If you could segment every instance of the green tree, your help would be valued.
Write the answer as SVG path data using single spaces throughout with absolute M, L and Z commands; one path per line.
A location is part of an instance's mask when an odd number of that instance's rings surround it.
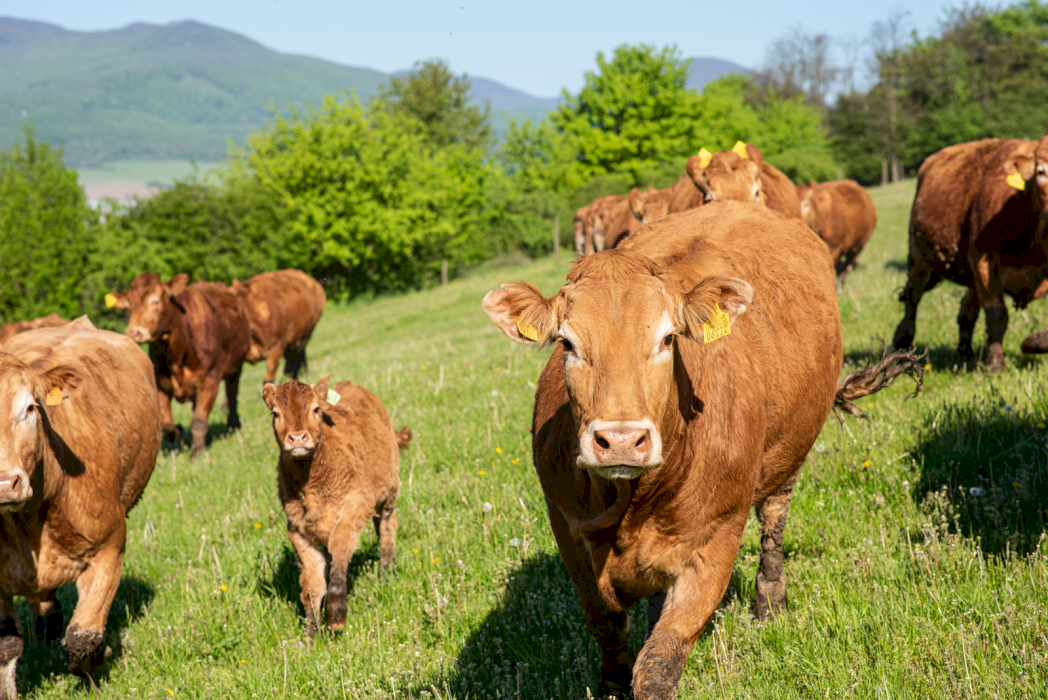
M 386 109 L 393 115 L 412 118 L 421 125 L 431 146 L 438 147 L 460 144 L 470 148 L 486 148 L 491 144 L 492 132 L 489 119 L 490 104 L 479 107 L 470 102 L 471 83 L 467 76 L 454 76 L 445 60 L 430 60 L 416 63 L 409 75 L 393 76 L 387 85 L 381 88 L 372 108 Z
M 76 316 L 93 307 L 85 282 L 92 253 L 97 216 L 86 204 L 85 196 L 77 181 L 77 173 L 63 166 L 61 149 L 35 139 L 32 127 L 25 127 L 24 143 L 20 142 L 7 151 L 0 153 L 0 260 L 0 316 L 5 321 L 22 320 L 56 312 L 67 317 Z

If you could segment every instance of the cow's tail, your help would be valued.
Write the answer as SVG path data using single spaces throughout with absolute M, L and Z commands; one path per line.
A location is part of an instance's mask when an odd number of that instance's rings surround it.
M 405 426 L 395 432 L 396 441 L 399 448 L 401 451 L 408 449 L 413 436 L 411 430 Z
M 846 376 L 838 382 L 833 408 L 837 419 L 843 423 L 845 413 L 861 418 L 866 417 L 863 411 L 854 401 L 858 399 L 875 393 L 893 384 L 896 378 L 903 375 L 908 375 L 915 381 L 915 390 L 908 398 L 916 396 L 922 388 L 924 367 L 923 362 L 927 352 L 918 355 L 914 350 L 899 350 L 889 353 L 885 346 L 880 361 L 874 364 L 870 359 L 865 367 Z

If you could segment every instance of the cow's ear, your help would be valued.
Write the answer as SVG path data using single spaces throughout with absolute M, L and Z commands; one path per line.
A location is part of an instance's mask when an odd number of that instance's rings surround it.
M 635 218 L 642 219 L 642 213 L 641 208 L 643 204 L 644 195 L 643 195 L 638 188 L 635 187 L 630 190 L 628 198 L 630 207 Z
M 683 297 L 676 322 L 686 335 L 696 339 L 703 337 L 703 324 L 715 322 L 718 309 L 728 315 L 729 324 L 733 325 L 738 317 L 746 311 L 753 298 L 753 287 L 742 279 L 728 277 L 710 277 L 703 280 Z
M 263 384 L 262 393 L 263 399 L 266 405 L 271 409 L 273 408 L 275 401 L 276 386 L 271 382 L 267 382 Z
M 318 402 L 327 402 L 328 400 L 329 384 L 330 374 L 326 374 L 313 388 L 314 394 Z
M 694 184 L 698 186 L 699 179 L 704 169 L 702 165 L 700 156 L 691 156 L 686 163 L 686 172 Z
M 186 273 L 179 273 L 174 276 L 166 286 L 169 295 L 174 296 L 184 291 L 189 282 L 189 275 Z
M 35 361 L 29 365 L 32 370 L 39 372 L 37 399 L 47 406 L 56 406 L 69 397 L 79 386 L 83 378 L 82 372 L 67 365 L 60 365 L 45 369 L 40 368 Z
M 1023 180 L 1028 180 L 1033 177 L 1035 168 L 1035 160 L 1032 154 L 1024 154 L 1008 160 L 1003 164 L 1003 168 L 1005 175 L 1010 175 L 1018 171 Z
M 539 347 L 544 346 L 553 341 L 562 321 L 564 305 L 562 296 L 558 294 L 546 300 L 535 285 L 526 282 L 505 284 L 499 289 L 490 292 L 483 298 L 482 307 L 492 321 L 511 339 L 522 344 Z
M 125 292 L 111 292 L 105 296 L 106 306 L 112 308 L 127 309 L 129 305 L 128 300 L 128 294 Z
M 759 166 L 763 161 L 763 155 L 760 148 L 753 144 L 746 143 L 745 148 L 748 158 Z

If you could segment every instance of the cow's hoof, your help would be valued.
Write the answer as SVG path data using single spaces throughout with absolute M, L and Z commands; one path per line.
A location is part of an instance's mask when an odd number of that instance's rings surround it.
M 986 361 L 986 368 L 992 372 L 998 372 L 1005 368 L 1006 364 L 1003 351 L 999 345 L 997 347 L 991 346 L 988 353 Z
M 631 696 L 632 674 L 632 669 L 627 667 L 619 667 L 611 669 L 604 669 L 598 685 L 598 697 L 607 697 L 626 698 Z
M 103 633 L 99 630 L 90 630 L 77 627 L 70 627 L 67 631 L 63 644 L 65 651 L 67 666 L 71 672 L 77 672 L 89 675 L 103 662 L 106 656 L 106 648 L 103 642 Z
M 231 432 L 235 431 L 240 429 L 242 424 L 237 414 L 231 414 L 227 420 L 227 430 Z
M 183 429 L 181 425 L 170 424 L 162 425 L 162 435 L 163 439 L 176 444 L 180 442 L 183 434 Z
M 1029 335 L 1022 341 L 1021 350 L 1024 354 L 1041 354 L 1048 353 L 1048 329 L 1040 332 Z
M 893 346 L 897 349 L 907 349 L 911 347 L 915 333 L 915 328 L 907 328 L 902 324 L 900 324 L 895 333 L 893 339 Z

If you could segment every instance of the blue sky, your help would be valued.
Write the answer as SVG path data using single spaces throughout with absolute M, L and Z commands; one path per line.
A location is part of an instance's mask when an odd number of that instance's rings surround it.
M 240 33 L 278 51 L 315 56 L 348 65 L 371 67 L 386 72 L 410 67 L 416 60 L 434 57 L 448 58 L 453 70 L 490 78 L 538 96 L 554 96 L 564 87 L 574 91 L 581 85 L 583 72 L 594 67 L 594 55 L 623 43 L 676 44 L 684 56 L 714 56 L 752 67 L 762 62 L 769 42 L 797 28 L 829 34 L 842 45 L 862 46 L 874 22 L 905 6 L 900 4 L 838 0 L 719 2 L 693 0 L 689 2 L 573 2 L 541 0 L 488 2 L 395 0 L 352 2 L 329 0 L 211 0 L 146 0 L 39 0 L 15 2 L 0 0 L 0 15 L 45 21 L 73 30 L 113 29 L 138 21 L 160 24 L 189 18 Z M 961 1 L 918 1 L 905 2 L 908 27 L 923 36 L 935 30 L 948 7 L 960 6 Z

